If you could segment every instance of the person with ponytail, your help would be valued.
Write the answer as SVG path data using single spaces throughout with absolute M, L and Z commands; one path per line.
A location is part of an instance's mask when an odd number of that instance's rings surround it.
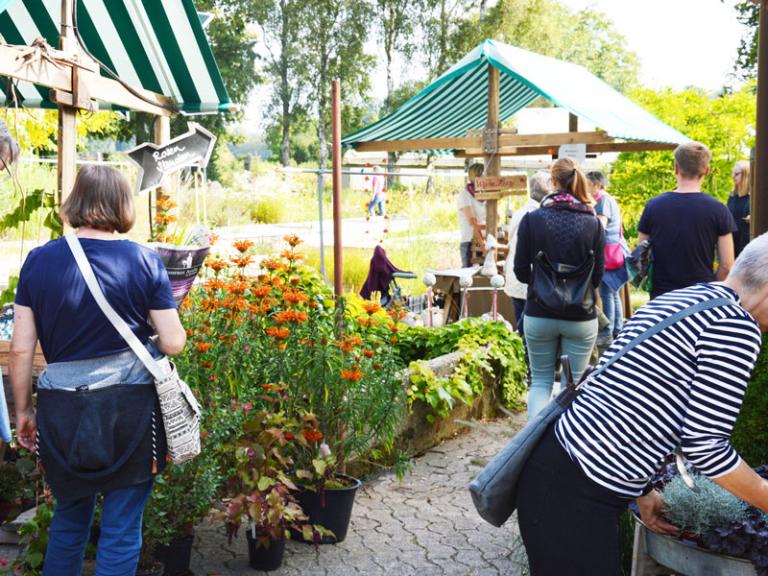
M 736 223 L 737 231 L 733 233 L 734 239 L 734 250 L 736 258 L 750 240 L 750 165 L 748 161 L 739 161 L 734 165 L 732 176 L 734 187 L 727 201 L 727 206 Z
M 525 336 L 529 354 L 532 384 L 528 400 L 529 420 L 545 407 L 551 398 L 559 344 L 561 353 L 569 356 L 575 381 L 587 367 L 598 332 L 598 324 L 595 307 L 595 292 L 603 278 L 605 237 L 603 229 L 594 211 L 586 177 L 572 158 L 562 158 L 555 162 L 551 170 L 552 185 L 555 191 L 544 198 L 539 209 L 525 215 L 520 223 L 514 262 L 514 272 L 519 281 L 528 284 L 528 295 L 525 316 Z M 551 280 L 559 274 L 567 276 L 574 291 L 569 289 L 567 294 L 553 294 Z

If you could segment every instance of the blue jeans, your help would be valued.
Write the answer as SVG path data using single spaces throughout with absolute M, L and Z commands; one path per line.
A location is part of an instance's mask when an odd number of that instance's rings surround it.
M 587 366 L 597 337 L 598 325 L 597 319 L 582 321 L 575 321 L 536 317 L 525 315 L 525 338 L 527 345 L 531 371 L 531 387 L 528 399 L 528 414 L 529 420 L 545 407 L 551 398 L 555 374 L 555 368 L 558 351 L 558 344 L 561 344 L 561 354 L 569 356 L 574 380 L 577 381 Z
M 138 563 L 142 543 L 141 530 L 143 509 L 151 493 L 154 481 L 150 481 L 104 493 L 99 539 L 97 547 L 96 576 L 134 576 Z M 81 572 L 85 547 L 89 539 L 96 499 L 95 495 L 81 499 L 57 503 L 49 532 L 49 539 L 43 570 L 43 576 L 79 576 Z
M 600 331 L 599 336 L 607 338 L 614 338 L 621 330 L 623 326 L 623 313 L 621 299 L 618 292 L 611 289 L 605 282 L 601 282 L 599 288 L 599 292 L 603 305 L 603 312 L 609 321 L 608 325 Z
M 371 216 L 374 214 L 374 207 L 376 210 L 377 214 L 382 216 L 385 215 L 385 197 L 375 197 L 369 202 L 368 207 L 368 211 Z
M 460 242 L 460 251 L 461 257 L 462 267 L 467 268 L 472 266 L 471 261 L 471 250 L 472 242 L 471 241 L 467 242 Z

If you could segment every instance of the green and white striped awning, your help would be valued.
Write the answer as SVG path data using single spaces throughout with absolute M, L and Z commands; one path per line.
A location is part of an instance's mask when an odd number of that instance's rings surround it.
M 88 50 L 128 84 L 161 94 L 173 99 L 181 112 L 190 114 L 211 113 L 228 110 L 232 105 L 192 0 L 77 0 L 77 17 L 79 31 Z M 0 35 L 7 44 L 28 45 L 41 36 L 53 47 L 58 47 L 61 0 L 0 0 Z M 48 89 L 28 82 L 17 82 L 16 92 L 24 107 L 56 107 L 48 99 Z M 6 102 L 10 102 L 10 89 L 7 80 L 4 84 Z
M 488 77 L 490 65 L 500 69 L 500 120 L 506 120 L 541 96 L 589 122 L 613 138 L 657 143 L 676 144 L 690 140 L 685 135 L 669 126 L 615 90 L 581 66 L 561 61 L 491 40 L 486 40 L 435 81 L 393 112 L 375 123 L 345 137 L 342 144 L 353 146 L 365 142 L 464 137 L 468 130 L 479 130 L 485 126 L 488 107 Z

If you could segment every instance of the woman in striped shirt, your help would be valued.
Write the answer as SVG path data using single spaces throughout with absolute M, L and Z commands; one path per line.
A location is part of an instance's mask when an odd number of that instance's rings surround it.
M 753 472 L 728 443 L 761 343 L 761 332 L 768 332 L 768 233 L 751 242 L 738 258 L 729 277 L 722 283 L 700 284 L 668 293 L 647 304 L 636 313 L 601 360 L 603 364 L 633 338 L 681 310 L 711 299 L 726 299 L 728 303 L 685 316 L 635 346 L 583 385 L 580 396 L 552 427 L 531 456 L 520 479 L 518 517 L 533 576 L 568 575 L 610 576 L 620 574 L 619 559 L 618 519 L 632 499 L 636 499 L 645 525 L 664 534 L 678 531 L 662 518 L 663 497 L 647 485 L 661 461 L 679 446 L 697 470 L 742 499 L 768 512 L 768 483 Z

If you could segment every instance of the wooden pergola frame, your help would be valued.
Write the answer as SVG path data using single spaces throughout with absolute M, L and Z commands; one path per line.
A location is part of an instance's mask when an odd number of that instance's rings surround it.
M 148 113 L 156 116 L 153 143 L 161 145 L 170 140 L 170 117 L 177 113 L 175 103 L 166 96 L 138 87 L 127 87 L 119 81 L 101 76 L 97 63 L 83 57 L 76 48 L 77 42 L 72 23 L 73 0 L 61 0 L 61 31 L 59 39 L 59 50 L 46 50 L 42 47 L 0 45 L 0 76 L 31 82 L 51 89 L 51 100 L 57 103 L 59 112 L 58 131 L 57 197 L 61 205 L 73 187 L 76 171 L 77 111 L 82 110 L 93 111 L 98 110 L 97 100 L 125 108 Z

